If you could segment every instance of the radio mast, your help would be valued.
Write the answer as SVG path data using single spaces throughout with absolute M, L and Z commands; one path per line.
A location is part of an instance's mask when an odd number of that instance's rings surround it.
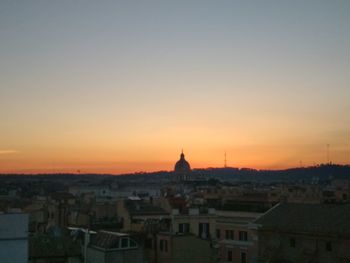
M 227 168 L 227 163 L 226 152 L 225 150 L 224 157 L 224 168 Z

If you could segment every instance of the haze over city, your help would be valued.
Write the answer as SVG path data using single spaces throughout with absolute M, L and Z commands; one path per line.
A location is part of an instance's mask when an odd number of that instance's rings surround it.
M 111 173 L 115 174 L 143 171 L 171 170 L 183 147 L 192 168 L 223 167 L 225 151 L 228 166 L 264 169 L 281 169 L 302 165 L 306 166 L 330 161 L 340 164 L 350 164 L 350 73 L 350 30 L 349 1 L 248 1 L 175 1 L 168 3 L 156 1 L 79 1 L 0 1 L 0 173 L 35 173 L 60 172 Z

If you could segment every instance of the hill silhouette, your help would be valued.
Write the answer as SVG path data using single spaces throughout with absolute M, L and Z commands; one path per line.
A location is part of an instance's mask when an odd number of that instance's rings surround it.
M 229 182 L 295 182 L 302 182 L 307 183 L 328 181 L 331 179 L 350 179 L 350 165 L 324 164 L 310 167 L 293 168 L 282 170 L 260 170 L 248 168 L 235 168 L 231 167 L 221 168 L 213 168 L 193 169 L 191 173 L 194 175 L 199 174 L 209 179 L 211 178 Z M 74 174 L 66 173 L 44 174 L 1 174 L 0 177 L 4 178 L 7 177 L 28 178 L 39 177 L 43 179 L 75 180 L 81 178 L 81 179 L 96 178 L 114 177 L 118 180 L 124 181 L 125 180 L 149 181 L 158 180 L 165 182 L 171 179 L 172 172 L 168 171 L 158 171 L 156 172 L 141 172 L 126 174 L 115 175 L 109 174 Z

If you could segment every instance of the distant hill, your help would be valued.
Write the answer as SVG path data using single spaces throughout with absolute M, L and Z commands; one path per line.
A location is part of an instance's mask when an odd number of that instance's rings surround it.
M 306 183 L 327 181 L 331 179 L 342 178 L 346 178 L 350 179 L 350 165 L 324 164 L 316 166 L 299 168 L 293 168 L 282 170 L 259 170 L 247 168 L 233 168 L 229 167 L 225 168 L 216 168 L 194 169 L 191 174 L 199 174 L 222 181 L 233 182 L 259 182 L 263 183 L 280 182 L 302 182 Z M 92 179 L 101 180 L 112 178 L 118 181 L 152 182 L 156 183 L 170 181 L 172 172 L 167 171 L 147 172 L 117 175 L 103 174 L 44 174 L 36 175 L 4 174 L 0 175 L 0 178 L 21 178 L 22 180 L 26 178 L 40 178 L 40 180 L 79 180 Z
M 346 178 L 350 179 L 350 165 L 322 164 L 317 166 L 297 168 L 293 168 L 282 170 L 259 170 L 248 168 L 234 168 L 230 167 L 224 168 L 216 168 L 194 169 L 191 174 L 199 174 L 209 178 L 217 179 L 221 181 L 234 182 L 259 182 L 263 183 L 276 182 L 303 182 L 305 183 L 329 181 L 331 179 L 337 179 Z M 142 180 L 152 181 L 150 180 L 170 179 L 171 172 L 158 172 L 121 175 L 120 179 L 122 178 L 126 180 L 132 176 L 136 179 L 135 176 Z
M 345 178 L 350 179 L 350 165 L 323 164 L 317 166 L 298 168 L 293 168 L 282 170 L 258 170 L 247 168 L 217 168 L 199 169 L 194 171 L 210 177 L 225 181 L 269 182 L 298 181 L 302 181 L 306 183 L 314 182 L 319 181 L 325 181 L 336 178 L 338 179 Z

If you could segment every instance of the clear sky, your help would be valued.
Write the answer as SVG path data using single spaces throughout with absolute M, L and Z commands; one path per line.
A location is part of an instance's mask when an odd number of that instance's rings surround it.
M 118 173 L 139 171 L 172 170 L 182 147 L 192 167 L 223 167 L 225 150 L 228 166 L 275 169 L 326 162 L 326 145 L 330 143 L 330 158 L 334 163 L 350 164 L 350 0 L 253 1 L 180 1 L 73 1 L 1 0 L 0 5 L 0 172 L 103 172 Z

